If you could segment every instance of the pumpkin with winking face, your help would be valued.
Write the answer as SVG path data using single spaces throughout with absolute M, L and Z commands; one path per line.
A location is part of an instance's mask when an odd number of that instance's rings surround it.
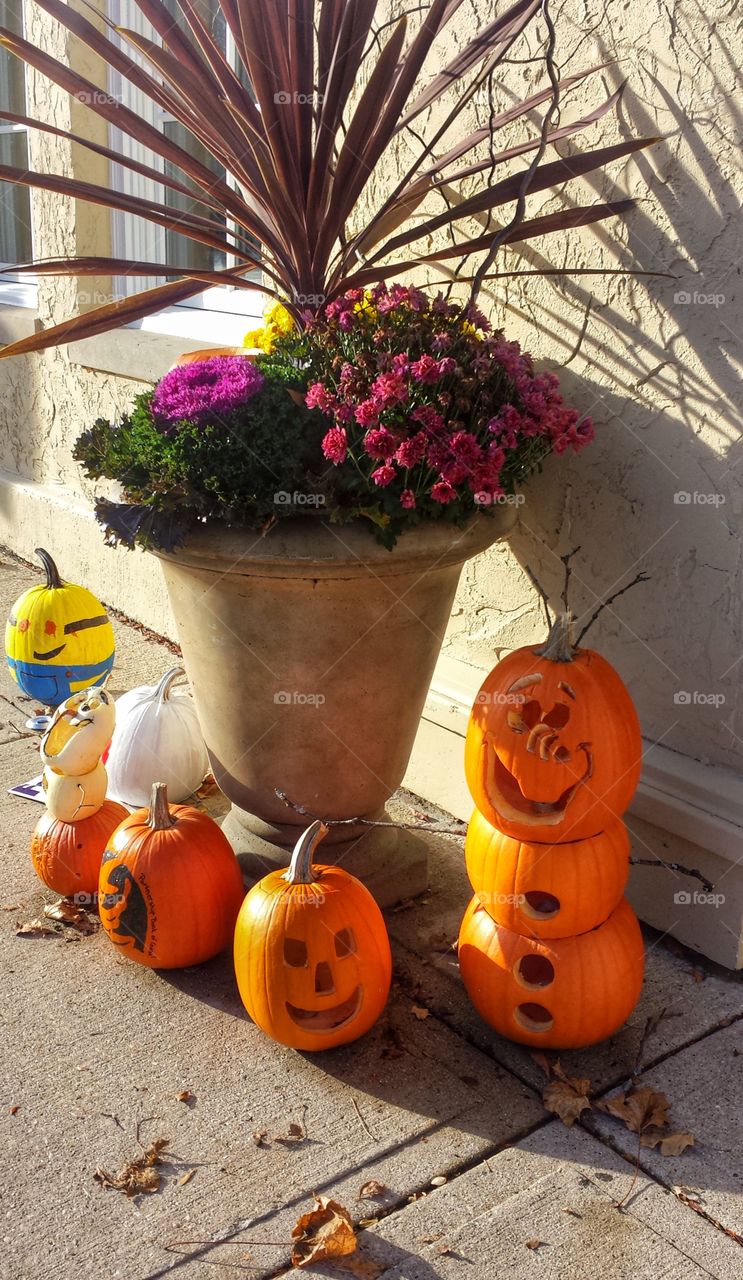
M 569 616 L 558 617 L 545 645 L 523 647 L 507 655 L 486 678 L 476 699 L 466 737 L 465 768 L 468 785 L 479 812 L 498 830 L 516 839 L 555 843 L 586 839 L 605 830 L 626 808 L 636 788 L 640 772 L 641 740 L 639 723 L 630 695 L 616 671 L 598 652 L 573 646 Z

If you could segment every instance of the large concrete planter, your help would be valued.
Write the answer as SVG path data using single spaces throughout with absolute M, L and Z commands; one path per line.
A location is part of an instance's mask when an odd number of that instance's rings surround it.
M 515 506 L 501 505 L 489 516 L 479 515 L 464 531 L 447 524 L 428 524 L 403 535 L 392 553 L 377 544 L 366 526 L 333 526 L 314 516 L 284 519 L 264 537 L 216 525 L 199 531 L 175 554 L 159 554 L 215 778 L 233 806 L 223 828 L 254 874 L 284 862 L 305 821 L 276 798 L 275 787 L 317 815 L 340 818 L 378 817 L 403 778 L 464 562 L 506 534 L 515 521 Z M 324 844 L 324 853 L 343 858 L 345 866 L 361 874 L 383 903 L 425 888 L 425 858 L 420 841 L 359 827 L 334 829 Z

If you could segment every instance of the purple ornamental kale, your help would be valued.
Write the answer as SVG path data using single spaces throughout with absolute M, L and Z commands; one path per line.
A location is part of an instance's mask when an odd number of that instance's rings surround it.
M 152 412 L 157 421 L 168 424 L 185 419 L 202 423 L 231 412 L 247 403 L 263 386 L 264 376 L 248 358 L 240 356 L 217 356 L 211 358 L 175 366 L 157 383 L 152 400 Z

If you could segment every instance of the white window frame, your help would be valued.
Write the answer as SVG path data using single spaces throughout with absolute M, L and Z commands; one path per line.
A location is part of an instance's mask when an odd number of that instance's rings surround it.
M 13 306 L 37 307 L 37 285 L 35 276 L 27 274 L 20 276 L 16 273 L 9 273 L 0 279 L 0 302 Z M 0 135 L 23 134 L 27 141 L 26 152 L 30 162 L 29 128 L 23 125 L 0 121 Z M 28 115 L 27 72 L 26 64 L 21 64 L 23 68 L 23 101 L 17 114 Z M 20 12 L 21 16 L 20 33 L 25 36 L 25 11 L 21 5 Z M 35 254 L 33 218 L 29 228 L 31 238 L 32 258 Z M 31 208 L 32 188 L 26 188 L 29 194 L 29 211 Z M 0 266 L 12 265 L 0 259 Z
M 209 339 L 209 344 L 240 344 L 246 331 L 260 323 L 268 296 L 257 291 L 245 291 L 225 286 L 206 288 L 197 298 L 167 308 L 128 326 L 148 332 L 193 339 Z M 112 254 L 116 257 L 139 257 L 144 260 L 157 260 L 165 231 L 130 214 L 114 210 L 111 214 Z M 109 92 L 150 122 L 159 127 L 170 117 L 112 68 L 109 78 Z M 109 14 L 114 23 L 153 35 L 137 6 L 126 0 L 109 0 Z M 120 166 L 111 164 L 111 180 L 113 189 L 137 195 L 151 194 L 151 185 L 147 179 Z M 111 148 L 135 156 L 155 169 L 161 159 L 112 126 L 109 131 Z M 117 277 L 114 282 L 115 291 L 127 293 L 123 278 Z M 227 32 L 227 54 L 234 57 L 234 46 L 231 33 Z M 121 42 L 129 56 L 138 61 L 138 55 L 128 43 Z M 155 197 L 163 201 L 165 188 L 160 188 Z M 128 292 L 133 292 L 144 286 L 138 281 Z

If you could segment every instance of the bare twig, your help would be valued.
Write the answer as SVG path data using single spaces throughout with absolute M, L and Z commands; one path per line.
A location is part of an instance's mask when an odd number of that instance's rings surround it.
M 650 575 L 640 571 L 634 579 L 622 588 L 615 592 L 602 602 L 590 618 L 579 634 L 575 642 L 575 646 L 578 647 L 581 641 L 591 627 L 596 621 L 602 612 L 615 600 L 638 583 L 645 582 L 650 580 Z
M 373 1134 L 371 1132 L 359 1108 L 356 1098 L 352 1096 L 351 1101 L 357 1116 L 361 1125 L 369 1137 L 373 1141 L 377 1141 Z
M 581 550 L 580 545 L 571 551 L 564 554 L 560 558 L 565 570 L 564 579 L 564 584 L 561 598 L 565 612 L 569 613 L 569 583 L 572 571 L 570 565 L 570 561 Z
M 525 564 L 524 569 L 531 582 L 541 599 L 544 609 L 548 631 L 551 630 L 553 621 L 550 614 L 550 610 L 549 597 L 546 591 L 542 586 L 529 566 Z
M 647 1018 L 640 1040 L 637 1051 L 633 1068 L 630 1077 L 630 1084 L 633 1086 L 643 1071 L 642 1062 L 647 1042 L 655 1032 L 660 1023 L 664 1018 L 666 1014 L 666 1010 L 664 1006 L 658 1013 Z
M 697 869 L 689 869 L 681 864 L 668 862 L 658 857 L 653 859 L 635 858 L 631 857 L 630 860 L 631 865 L 641 865 L 645 866 L 658 867 L 685 875 L 700 881 L 709 894 L 714 890 L 714 884 Z
M 345 826 L 362 825 L 374 828 L 378 827 L 408 830 L 420 830 L 435 834 L 453 835 L 463 839 L 466 834 L 467 824 L 462 821 L 459 829 L 428 824 L 377 820 L 373 820 L 362 817 L 352 817 L 344 819 L 335 819 L 323 817 L 314 813 L 305 806 L 294 802 L 280 788 L 275 788 L 274 792 L 285 805 L 302 816 L 314 821 L 321 820 L 325 826 Z

